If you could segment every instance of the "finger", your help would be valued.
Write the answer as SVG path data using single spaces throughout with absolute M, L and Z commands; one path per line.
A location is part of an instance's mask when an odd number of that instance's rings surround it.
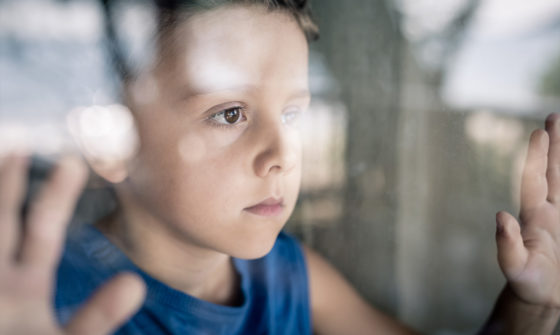
M 503 211 L 496 214 L 496 219 L 497 229 L 496 234 L 496 238 L 498 253 L 498 262 L 502 271 L 508 280 L 514 279 L 521 273 L 524 268 L 528 258 L 528 252 L 524 245 L 520 230 L 520 227 L 517 221 L 513 216 L 506 212 Z
M 5 158 L 0 170 L 0 262 L 9 262 L 13 260 L 16 253 L 16 249 L 19 233 L 20 211 L 26 188 L 27 166 L 27 158 L 24 156 L 16 156 L 12 155 Z
M 549 138 L 548 163 L 546 176 L 548 181 L 548 195 L 547 200 L 555 204 L 560 204 L 560 114 L 550 114 L 546 121 L 546 128 Z
M 546 177 L 547 164 L 548 142 L 549 142 L 547 133 L 543 129 L 538 129 L 532 133 L 529 145 L 526 162 L 522 177 L 521 192 L 521 212 L 533 209 L 541 204 L 546 200 L 548 189 Z
M 144 282 L 138 276 L 130 274 L 121 274 L 116 277 L 106 284 L 93 295 L 88 301 L 85 306 L 81 307 L 73 318 L 66 327 L 68 333 L 72 334 L 89 335 L 108 334 L 114 330 L 132 316 L 135 311 L 140 307 L 144 299 L 146 290 Z
M 50 269 L 54 267 L 59 257 L 60 251 L 65 234 L 65 229 L 86 178 L 87 170 L 79 158 L 73 157 L 66 157 L 59 162 L 46 183 L 41 189 L 31 205 L 26 223 L 21 250 L 20 260 L 22 264 Z

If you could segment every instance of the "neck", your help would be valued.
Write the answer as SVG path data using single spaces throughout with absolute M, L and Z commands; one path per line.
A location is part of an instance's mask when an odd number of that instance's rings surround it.
M 241 299 L 240 288 L 240 279 L 235 270 L 230 256 L 216 251 L 202 248 L 177 237 L 167 224 L 149 214 L 145 207 L 139 206 L 128 196 L 119 194 L 120 206 L 115 212 L 96 223 L 96 227 L 124 252 L 131 261 L 146 273 L 173 288 L 203 300 L 222 305 L 238 305 Z

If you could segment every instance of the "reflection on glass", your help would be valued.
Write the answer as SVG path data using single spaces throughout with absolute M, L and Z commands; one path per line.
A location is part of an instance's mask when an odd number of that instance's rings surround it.
M 314 10 L 323 31 L 320 41 L 311 46 L 310 77 L 313 100 L 301 120 L 303 151 L 302 185 L 298 204 L 287 228 L 325 255 L 340 269 L 367 300 L 419 329 L 436 334 L 459 334 L 475 332 L 484 320 L 503 281 L 495 262 L 494 213 L 503 208 L 515 213 L 519 206 L 520 177 L 529 131 L 538 126 L 546 114 L 560 109 L 560 2 L 552 0 L 526 2 L 499 0 L 414 1 L 410 0 L 378 1 L 364 0 L 349 4 L 333 0 L 314 1 Z M 16 148 L 51 157 L 78 150 L 102 170 L 122 171 L 118 167 L 135 155 L 140 145 L 134 121 L 122 98 L 142 108 L 173 95 L 159 79 L 146 74 L 123 94 L 120 74 L 110 64 L 101 8 L 95 1 L 27 1 L 0 2 L 0 78 L 10 78 L 0 81 L 0 156 Z M 155 28 L 152 6 L 142 2 L 121 3 L 116 9 L 116 38 L 125 62 L 133 72 L 158 62 L 157 46 L 150 37 Z M 198 62 L 191 74 L 202 90 L 241 84 L 248 78 L 220 60 L 220 53 L 208 51 L 191 57 Z M 215 148 L 207 137 L 188 132 L 177 137 L 174 150 L 185 164 L 196 164 Z M 105 214 L 93 207 L 80 210 L 93 218 Z M 128 175 L 118 172 L 109 179 L 115 182 L 124 181 Z

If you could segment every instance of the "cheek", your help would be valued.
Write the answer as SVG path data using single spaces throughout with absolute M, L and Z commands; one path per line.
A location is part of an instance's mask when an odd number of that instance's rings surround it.
M 290 152 L 293 156 L 294 161 L 297 169 L 301 170 L 302 157 L 303 151 L 303 146 L 301 132 L 299 128 L 294 128 L 289 130 L 286 139 L 286 145 L 290 148 Z
M 143 143 L 138 158 L 134 163 L 131 176 L 135 185 L 150 192 L 158 193 L 154 196 L 176 204 L 193 202 L 189 198 L 197 198 L 191 195 L 203 196 L 210 193 L 214 190 L 223 189 L 231 178 L 231 175 L 240 174 L 234 166 L 240 166 L 239 162 L 234 161 L 240 158 L 228 153 L 234 145 L 228 146 L 224 143 L 234 142 L 230 136 L 221 137 L 206 133 L 170 127 L 167 132 L 160 129 L 156 132 L 152 127 L 152 131 Z
M 294 158 L 294 165 L 292 169 L 289 173 L 290 177 L 291 188 L 293 193 L 294 198 L 295 196 L 294 203 L 297 198 L 299 191 L 301 182 L 302 170 L 303 147 L 301 139 L 301 133 L 295 130 L 293 135 L 288 137 L 287 143 L 290 147 Z
M 239 201 L 240 192 L 246 184 L 248 175 L 245 162 L 248 158 L 240 145 L 228 138 L 191 134 L 181 136 L 178 142 L 178 154 L 171 164 L 172 167 L 167 172 L 170 185 L 174 185 L 176 198 L 189 203 L 199 203 L 203 207 L 207 207 L 209 203 L 216 207 L 215 201 L 219 201 L 221 206 L 235 200 Z M 223 144 L 231 141 L 230 145 Z
M 196 222 L 201 224 L 206 223 L 226 222 L 236 217 L 246 205 L 242 202 L 246 199 L 245 189 L 246 179 L 242 176 L 243 171 L 239 164 L 234 162 L 230 163 L 209 159 L 203 157 L 196 161 L 187 161 L 180 158 L 166 164 L 152 165 L 149 170 L 144 171 L 148 178 L 143 180 L 137 178 L 134 182 L 138 192 L 147 202 L 150 206 L 155 205 L 155 210 L 162 216 L 173 222 Z
M 192 222 L 205 222 L 209 223 L 228 222 L 236 218 L 247 204 L 245 202 L 247 198 L 246 189 L 247 180 L 244 176 L 241 164 L 233 162 L 228 163 L 214 160 L 202 160 L 195 164 L 183 164 L 177 169 L 172 182 L 173 192 L 163 190 L 163 196 L 168 196 L 168 212 L 180 222 L 187 217 Z
M 206 141 L 202 137 L 195 134 L 188 134 L 183 136 L 178 140 L 177 147 L 178 154 L 181 160 L 188 164 L 196 164 L 204 160 L 208 153 L 208 149 Z
M 236 130 L 231 131 L 223 131 L 220 133 L 213 131 L 207 131 L 203 133 L 190 131 L 185 131 L 183 135 L 178 137 L 176 146 L 179 157 L 187 164 L 192 164 L 199 163 L 205 160 L 212 160 L 224 155 L 234 147 L 235 142 L 240 138 L 242 133 Z

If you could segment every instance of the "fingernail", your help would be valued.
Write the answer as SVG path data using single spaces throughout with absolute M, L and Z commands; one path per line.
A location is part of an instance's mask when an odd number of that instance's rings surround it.
M 539 130 L 535 130 L 531 135 L 531 137 L 530 141 L 535 143 L 535 145 L 541 146 L 541 147 L 548 144 L 548 135 L 547 131 L 540 129 Z
M 29 157 L 27 154 L 23 153 L 17 153 L 16 155 L 15 153 L 14 159 L 16 163 L 17 164 L 21 166 L 22 165 L 27 165 L 29 161 Z
M 496 212 L 496 234 L 499 235 L 503 234 L 504 230 L 504 226 L 500 218 L 502 216 L 502 212 L 498 212 L 497 214 Z
M 81 178 L 87 176 L 88 172 L 87 167 L 82 158 L 76 155 L 69 155 L 62 158 L 58 163 L 58 167 L 72 172 L 73 174 L 77 174 Z
M 2 165 L 7 164 L 11 164 L 19 166 L 23 166 L 27 165 L 29 158 L 29 157 L 26 153 L 22 152 L 9 152 L 1 157 L 1 163 Z
M 544 132 L 543 135 L 540 140 L 542 146 L 547 146 L 549 145 L 550 135 L 546 132 Z
M 553 113 L 547 116 L 545 123 L 547 126 L 548 129 L 551 126 L 555 126 L 555 128 L 559 128 L 560 124 L 558 121 L 560 118 L 559 119 L 559 114 L 555 113 Z
M 6 158 L 4 162 L 5 165 L 8 165 L 12 167 L 10 168 L 21 170 L 27 169 L 27 168 L 29 164 L 29 157 L 19 152 L 17 153 L 12 153 L 8 156 Z

